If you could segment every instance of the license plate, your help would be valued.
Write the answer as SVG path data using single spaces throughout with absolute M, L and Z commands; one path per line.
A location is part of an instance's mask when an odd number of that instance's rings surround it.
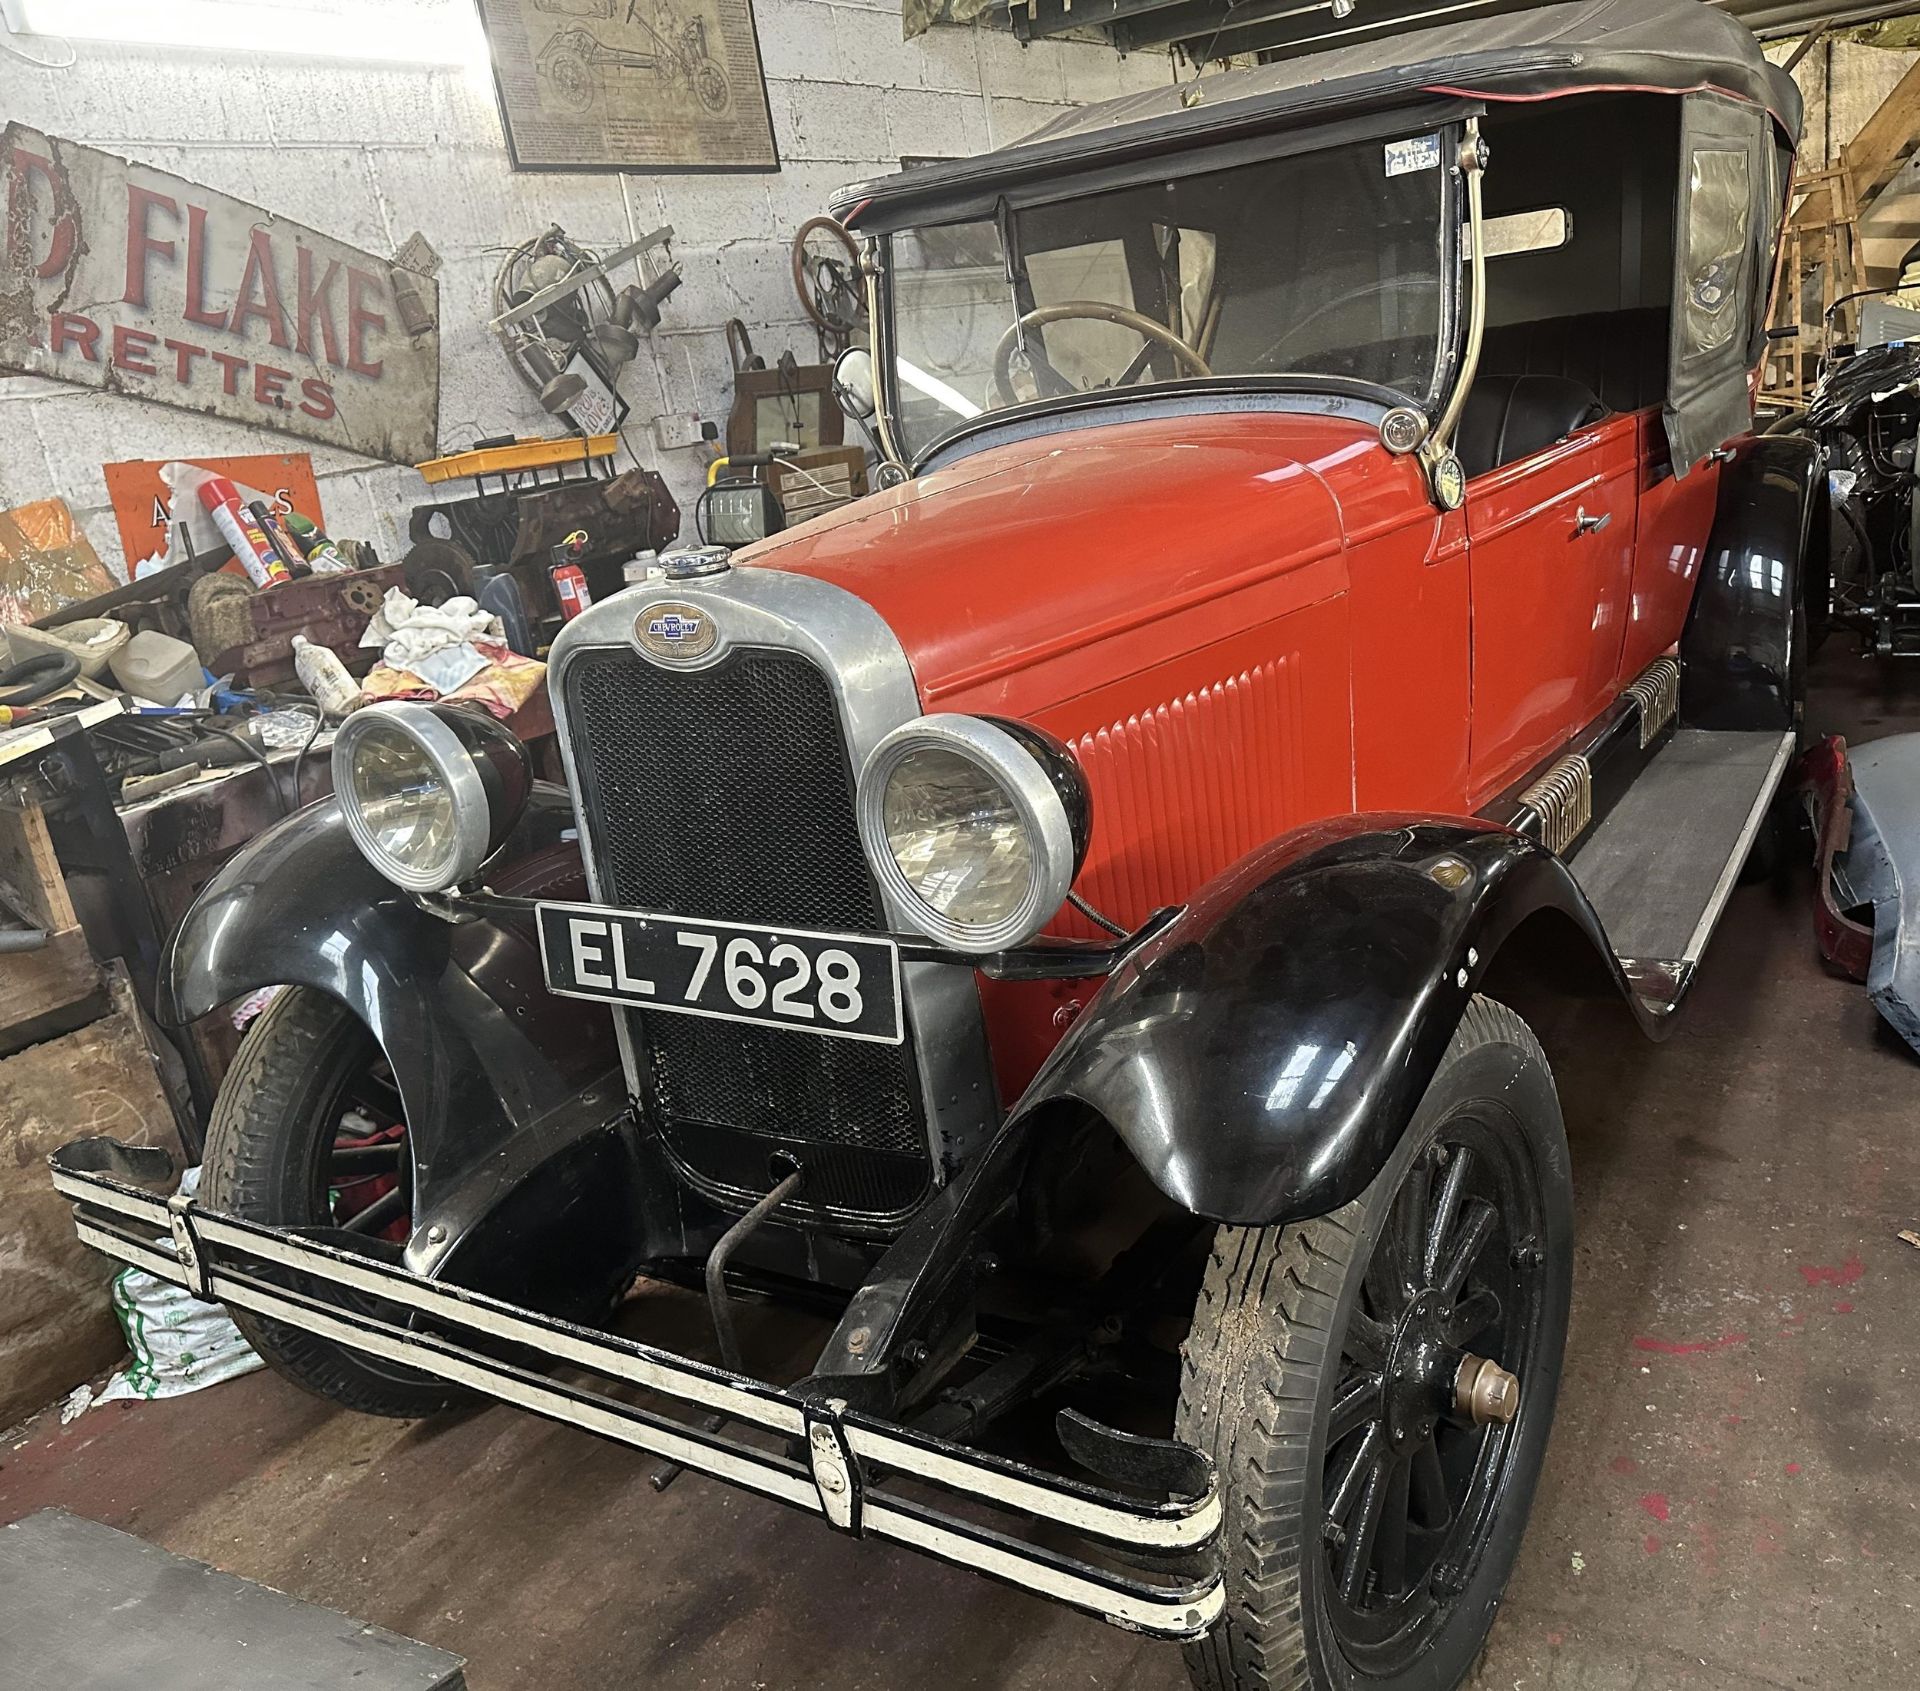
M 577 904 L 540 903 L 537 914 L 546 983 L 557 994 L 645 1009 L 781 1027 L 820 1035 L 898 1044 L 904 1040 L 898 947 L 889 939 L 692 919 Z

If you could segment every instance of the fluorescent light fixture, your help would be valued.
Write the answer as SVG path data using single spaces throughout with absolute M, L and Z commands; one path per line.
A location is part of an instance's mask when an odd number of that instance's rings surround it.
M 0 0 L 0 17 L 13 33 L 231 53 L 467 66 L 485 63 L 487 46 L 473 5 L 450 0 L 408 4 L 405 0 Z
M 977 418 L 983 410 L 952 387 L 902 358 L 896 357 L 896 368 L 900 379 L 912 388 L 965 419 Z

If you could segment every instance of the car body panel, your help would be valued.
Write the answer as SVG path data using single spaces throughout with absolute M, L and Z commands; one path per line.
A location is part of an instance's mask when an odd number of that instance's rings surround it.
M 1473 635 L 1472 742 L 1468 808 L 1479 805 L 1599 713 L 1617 690 L 1633 555 L 1639 428 L 1637 417 L 1604 420 L 1538 453 L 1478 476 L 1467 488 Z M 1582 532 L 1582 517 L 1605 525 Z
M 1687 610 L 1683 596 L 1664 590 L 1636 609 L 1636 498 L 1651 412 L 1610 417 L 1543 451 L 1474 479 L 1463 511 L 1437 511 L 1415 458 L 1389 455 L 1372 427 L 1329 415 L 1237 412 L 1112 422 L 1046 441 L 997 444 L 866 506 L 853 506 L 741 554 L 738 563 L 820 576 L 864 598 L 899 634 L 926 708 L 1018 717 L 1056 734 L 1078 757 L 1093 800 L 1093 841 L 1076 890 L 1113 922 L 1136 928 L 1156 909 L 1181 903 L 1264 844 L 1318 818 L 1389 809 L 1467 816 L 1606 709 L 1625 681 L 1629 627 L 1637 650 L 1671 648 Z M 1002 1105 L 1012 1105 L 1092 998 L 1097 982 L 979 982 Z M 1068 908 L 1047 929 L 1053 937 L 1093 939 L 1099 930 Z M 1699 512 L 1697 482 L 1655 537 Z M 1609 519 L 1598 532 L 1575 532 L 1580 512 Z
M 1920 850 L 1920 734 L 1902 734 L 1850 748 L 1845 753 L 1851 774 L 1851 838 L 1831 868 L 1841 907 L 1872 906 L 1872 951 L 1865 974 L 1869 997 L 1882 1016 L 1915 1051 L 1920 1051 Z
M 1718 478 L 1714 516 L 1701 574 L 1691 601 L 1680 647 L 1684 670 L 1680 710 L 1689 723 L 1706 728 L 1786 728 L 1797 722 L 1808 652 L 1802 571 L 1809 545 L 1822 543 L 1825 525 L 1815 522 L 1824 484 L 1819 446 L 1805 435 L 1777 434 L 1750 437 L 1734 444 Z

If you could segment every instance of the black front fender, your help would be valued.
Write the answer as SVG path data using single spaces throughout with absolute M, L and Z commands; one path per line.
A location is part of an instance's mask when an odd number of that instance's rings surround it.
M 157 996 L 160 1020 L 181 1026 L 258 987 L 281 984 L 311 988 L 341 1001 L 372 1030 L 390 1065 L 404 1105 L 414 1157 L 415 1268 L 449 1254 L 499 1198 L 490 1170 L 527 1155 L 524 1138 L 510 1156 L 505 1147 L 540 1122 L 563 1123 L 568 1137 L 582 1131 L 581 1095 L 607 1079 L 601 1121 L 620 1107 L 611 1019 L 592 1006 L 548 995 L 531 930 L 481 919 L 454 923 L 435 917 L 368 865 L 349 837 L 338 803 L 330 798 L 281 821 L 232 858 L 203 890 L 162 953 Z M 489 877 L 496 890 L 527 896 L 585 896 L 570 802 L 560 788 L 536 787 L 525 816 Z M 431 1222 L 441 1224 L 440 1250 L 426 1240 Z
M 1034 1140 L 1049 1130 L 1052 1105 L 1084 1105 L 1106 1120 L 1163 1194 L 1190 1212 L 1227 1225 L 1266 1225 L 1331 1213 L 1366 1188 L 1404 1133 L 1471 999 L 1508 939 L 1539 917 L 1565 952 L 1549 959 L 1549 973 L 1577 986 L 1603 976 L 1655 1038 L 1666 1027 L 1630 990 L 1592 909 L 1560 859 L 1523 835 L 1481 820 L 1368 815 L 1319 822 L 1269 843 L 1208 884 L 1176 919 L 1127 958 L 1102 987 L 984 1150 L 914 1221 L 852 1301 L 815 1369 L 837 1392 L 879 1391 L 905 1339 L 937 1340 L 944 1313 L 965 1297 L 984 1228 L 1017 1194 Z
M 1590 954 L 1568 962 L 1601 963 L 1650 1032 L 1655 1023 L 1629 990 L 1590 906 L 1560 859 L 1524 836 L 1480 821 L 1374 816 L 1347 817 L 1301 829 L 1252 854 L 1207 887 L 1174 923 L 1129 958 L 1111 978 L 1020 1100 L 1009 1127 L 1056 1100 L 1078 1100 L 1105 1117 L 1163 1193 L 1190 1211 L 1222 1223 L 1258 1225 L 1326 1214 L 1358 1195 L 1386 1161 L 1431 1080 L 1466 1005 L 1504 941 L 1524 920 L 1549 907 L 1566 917 Z

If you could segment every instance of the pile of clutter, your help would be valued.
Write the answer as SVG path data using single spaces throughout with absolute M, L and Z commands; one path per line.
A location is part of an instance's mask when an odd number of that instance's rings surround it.
M 452 597 L 439 606 L 423 605 L 397 587 L 389 589 L 359 644 L 380 651 L 380 658 L 358 687 L 336 659 L 328 698 L 309 682 L 310 689 L 327 710 L 344 712 L 367 699 L 453 700 L 477 703 L 505 720 L 542 685 L 546 665 L 512 649 L 502 617 L 466 595 Z M 361 697 L 347 704 L 347 688 L 355 688 Z M 316 665 L 333 654 L 315 654 Z
M 392 698 L 461 700 L 507 719 L 542 687 L 545 671 L 524 634 L 469 596 L 425 604 L 407 591 L 405 565 L 384 563 L 370 544 L 328 536 L 317 516 L 211 468 L 182 461 L 158 467 L 167 494 L 167 544 L 114 580 L 63 503 L 55 499 L 0 515 L 0 733 L 115 700 L 131 713 L 209 719 L 207 727 L 244 742 L 242 755 L 261 759 L 295 746 L 304 754 L 325 726 L 369 702 Z

